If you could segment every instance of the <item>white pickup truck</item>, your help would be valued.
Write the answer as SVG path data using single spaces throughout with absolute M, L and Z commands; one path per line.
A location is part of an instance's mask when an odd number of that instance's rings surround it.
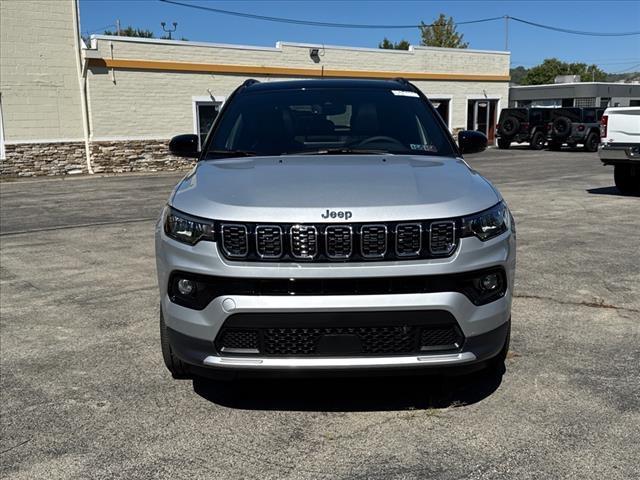
M 640 194 L 640 107 L 616 107 L 607 109 L 602 116 L 600 131 L 601 142 L 598 150 L 601 161 L 606 165 L 614 165 L 614 178 L 616 186 L 623 194 Z

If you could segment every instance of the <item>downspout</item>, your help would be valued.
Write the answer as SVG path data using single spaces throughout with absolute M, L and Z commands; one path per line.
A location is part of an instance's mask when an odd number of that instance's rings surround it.
M 81 101 L 82 115 L 83 130 L 85 146 L 85 152 L 87 171 L 90 175 L 94 173 L 91 163 L 91 155 L 89 139 L 88 105 L 86 95 L 86 77 L 84 73 L 83 62 L 81 51 L 80 42 L 79 15 L 79 7 L 78 0 L 72 0 L 73 6 L 74 43 L 76 54 L 76 59 L 77 75 L 79 84 Z

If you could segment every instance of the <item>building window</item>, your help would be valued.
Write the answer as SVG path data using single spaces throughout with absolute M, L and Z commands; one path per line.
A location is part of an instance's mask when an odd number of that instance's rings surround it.
M 583 98 L 576 98 L 574 102 L 574 106 L 577 107 L 595 107 L 596 105 L 596 98 L 594 97 L 585 97 Z
M 199 147 L 201 147 L 212 125 L 220 110 L 220 103 L 211 101 L 196 101 L 194 109 L 195 111 L 195 119 L 196 133 L 199 139 Z
M 603 108 L 607 108 L 611 99 L 607 97 L 602 97 L 600 100 L 600 107 Z

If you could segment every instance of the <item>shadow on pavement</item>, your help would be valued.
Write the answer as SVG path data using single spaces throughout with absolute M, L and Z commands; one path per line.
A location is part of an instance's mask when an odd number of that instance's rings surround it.
M 469 405 L 482 401 L 496 391 L 501 383 L 505 368 L 501 366 L 497 369 L 488 369 L 469 374 L 456 376 L 424 375 L 385 377 L 377 376 L 362 378 L 316 378 L 294 379 L 271 378 L 267 379 L 240 379 L 228 382 L 197 378 L 193 382 L 194 391 L 202 397 L 221 406 L 251 410 L 326 411 L 384 411 L 441 408 Z
M 603 187 L 587 189 L 586 191 L 590 194 L 601 195 L 606 195 L 621 196 L 623 197 L 627 195 L 622 194 L 615 186 L 611 186 L 609 187 Z

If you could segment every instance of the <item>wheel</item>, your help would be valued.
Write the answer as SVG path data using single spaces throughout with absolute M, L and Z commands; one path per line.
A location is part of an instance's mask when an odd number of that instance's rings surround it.
M 600 138 L 599 135 L 595 132 L 590 132 L 585 141 L 584 146 L 585 151 L 590 152 L 595 152 L 598 150 L 598 146 L 600 142 Z
M 510 147 L 511 141 L 507 139 L 501 138 L 499 138 L 498 141 L 498 148 L 501 149 L 509 149 Z
M 520 127 L 520 121 L 514 116 L 507 116 L 502 123 L 499 128 L 501 133 L 505 136 L 513 136 L 519 131 Z
M 162 310 L 160 312 L 160 334 L 162 354 L 165 365 L 174 379 L 187 379 L 191 378 L 189 372 L 188 365 L 183 362 L 174 355 L 171 348 L 168 337 L 167 327 L 164 321 Z
M 555 151 L 560 151 L 562 146 L 562 144 L 557 142 L 550 142 L 549 145 L 548 144 L 550 150 Z
M 624 164 L 614 165 L 614 177 L 615 185 L 622 194 L 629 195 L 640 195 L 640 167 Z
M 544 132 L 536 131 L 533 136 L 529 147 L 535 150 L 540 150 L 544 149 L 545 143 L 545 135 L 542 133 Z

